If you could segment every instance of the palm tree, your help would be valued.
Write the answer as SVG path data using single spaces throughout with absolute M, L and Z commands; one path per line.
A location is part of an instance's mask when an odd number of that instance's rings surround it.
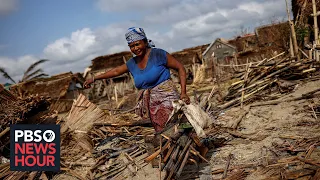
M 25 71 L 23 76 L 21 80 L 18 82 L 24 82 L 29 80 L 33 80 L 34 79 L 48 76 L 48 74 L 43 73 L 43 70 L 41 69 L 40 68 L 34 71 L 32 70 L 36 69 L 34 68 L 40 64 L 45 62 L 49 60 L 46 59 L 42 59 L 38 61 L 29 66 L 29 68 Z M 16 83 L 9 75 L 5 70 L 4 68 L 0 67 L 0 72 L 5 78 L 10 80 L 14 83 Z
M 0 67 L 0 73 L 2 73 L 2 76 L 5 77 L 5 78 L 10 80 L 14 83 L 16 83 L 10 76 L 3 67 Z
M 21 81 L 19 82 L 25 82 L 25 81 L 34 79 L 48 76 L 48 74 L 43 73 L 43 70 L 42 69 L 38 69 L 34 71 L 32 70 L 36 69 L 34 68 L 40 64 L 45 62 L 49 60 L 46 59 L 42 59 L 38 61 L 29 66 L 29 68 L 25 71 Z

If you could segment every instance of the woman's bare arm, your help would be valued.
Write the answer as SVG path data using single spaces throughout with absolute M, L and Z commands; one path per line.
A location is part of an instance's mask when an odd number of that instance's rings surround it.
M 126 64 L 124 64 L 122 65 L 117 67 L 100 75 L 96 76 L 95 76 L 91 79 L 86 80 L 84 84 L 85 87 L 89 87 L 90 84 L 94 82 L 92 81 L 98 80 L 111 78 L 119 76 L 125 73 L 129 72 L 129 71 Z

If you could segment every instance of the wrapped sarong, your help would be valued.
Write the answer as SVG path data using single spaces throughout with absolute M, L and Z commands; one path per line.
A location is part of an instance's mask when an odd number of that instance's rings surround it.
M 166 80 L 160 84 L 155 87 L 151 89 L 142 90 L 139 94 L 138 97 L 138 103 L 136 109 L 136 113 L 144 119 L 150 119 L 154 128 L 156 132 L 162 131 L 173 109 L 172 102 L 173 101 L 179 99 L 179 94 L 172 80 Z

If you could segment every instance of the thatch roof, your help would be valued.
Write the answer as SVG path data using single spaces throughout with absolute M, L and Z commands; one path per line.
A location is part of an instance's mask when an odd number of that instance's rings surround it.
M 10 91 L 6 90 L 2 84 L 0 84 L 0 105 L 2 101 L 3 102 L 11 102 L 16 100 L 16 98 Z
M 282 23 L 277 23 L 265 25 L 258 27 L 255 29 L 259 44 L 259 46 L 268 46 L 272 45 L 275 48 L 285 48 L 284 46 L 289 42 L 290 34 L 290 27 L 288 22 L 280 22 Z
M 104 69 L 108 69 L 116 67 L 121 65 L 124 64 L 123 57 L 125 57 L 127 61 L 128 60 L 132 57 L 132 53 L 129 51 L 123 51 L 125 52 L 121 52 L 113 54 L 101 56 L 97 57 L 92 60 L 91 71 L 95 71 Z
M 256 48 L 258 43 L 257 36 L 254 34 L 245 34 L 247 35 L 239 36 L 237 37 L 228 41 L 228 43 L 236 47 L 237 51 L 240 52 L 247 51 L 247 50 L 252 48 Z
M 73 74 L 72 72 L 66 72 L 68 73 L 64 73 L 52 76 L 48 78 L 45 78 L 37 79 L 13 85 L 10 87 L 10 91 L 20 96 L 34 95 L 39 94 L 37 95 L 49 96 L 53 99 L 61 98 L 65 96 L 68 91 L 70 85 L 72 81 L 78 83 L 82 84 L 84 81 L 80 73 Z
M 195 56 L 196 60 L 202 59 L 200 58 L 201 54 L 206 50 L 209 45 L 210 44 L 204 44 L 206 45 L 202 45 L 194 47 L 184 49 L 181 51 L 179 51 L 171 53 L 172 56 L 174 57 L 184 65 L 189 65 L 193 63 L 193 59 Z

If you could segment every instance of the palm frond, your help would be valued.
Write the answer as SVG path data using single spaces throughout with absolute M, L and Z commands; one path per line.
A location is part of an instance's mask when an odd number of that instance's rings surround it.
M 33 80 L 39 78 L 46 77 L 50 75 L 43 73 L 40 74 L 35 76 L 29 79 L 29 80 Z
M 0 67 L 0 71 L 5 78 L 10 80 L 14 83 L 16 83 L 5 70 L 4 68 Z
M 47 59 L 42 59 L 38 61 L 29 66 L 29 67 L 25 72 L 22 79 L 26 79 L 26 76 L 28 76 L 28 72 L 29 73 L 38 65 L 47 61 L 49 60 Z
M 44 72 L 43 71 L 42 69 L 39 69 L 30 74 L 25 77 L 21 80 L 22 82 L 26 81 L 31 78 L 31 77 Z

